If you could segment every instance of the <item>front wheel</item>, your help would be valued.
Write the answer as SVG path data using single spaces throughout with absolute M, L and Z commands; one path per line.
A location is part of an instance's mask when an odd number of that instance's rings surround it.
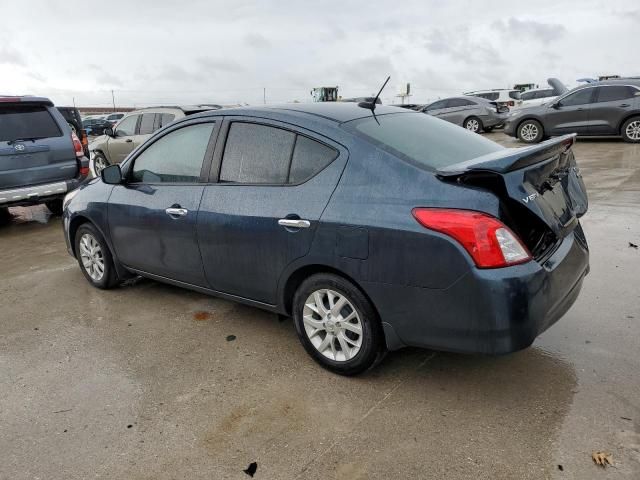
M 482 121 L 477 117 L 473 117 L 473 116 L 466 119 L 463 124 L 463 127 L 470 131 L 475 133 L 479 133 L 483 130 L 483 126 Z
M 87 280 L 94 286 L 101 289 L 109 289 L 115 287 L 119 282 L 112 257 L 109 249 L 103 237 L 93 225 L 89 223 L 85 223 L 80 226 L 75 235 L 75 253 L 82 272 Z
M 526 143 L 537 143 L 543 140 L 544 134 L 543 127 L 538 121 L 534 120 L 526 120 L 518 126 L 517 133 L 517 137 L 522 141 Z
M 640 143 L 640 117 L 633 117 L 624 123 L 622 127 L 621 132 L 623 138 L 626 142 L 635 143 Z
M 95 153 L 91 162 L 92 169 L 96 177 L 100 177 L 101 171 L 105 168 L 110 165 L 110 164 L 104 155 L 100 153 Z
M 293 299 L 293 315 L 297 333 L 301 342 L 308 353 L 323 367 L 335 373 L 343 375 L 356 375 L 370 368 L 380 360 L 384 353 L 383 333 L 379 319 L 371 303 L 357 287 L 347 280 L 339 276 L 331 274 L 316 274 L 305 280 L 298 289 Z

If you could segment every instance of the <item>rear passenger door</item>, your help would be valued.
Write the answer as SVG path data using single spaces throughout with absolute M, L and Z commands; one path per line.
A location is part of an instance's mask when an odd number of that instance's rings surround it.
M 268 120 L 233 117 L 225 120 L 216 148 L 209 185 L 205 187 L 198 217 L 198 237 L 207 280 L 214 290 L 269 304 L 276 304 L 277 284 L 281 274 L 292 261 L 308 254 L 319 219 L 336 185 L 347 160 L 347 151 L 339 145 L 317 134 L 282 123 Z
M 458 125 L 462 125 L 464 121 L 469 115 L 471 109 L 472 109 L 478 106 L 467 99 L 454 98 L 448 100 L 446 111 L 441 117 L 445 120 Z
M 160 116 L 160 114 L 153 113 L 149 112 L 144 112 L 142 116 L 137 134 L 133 139 L 133 148 L 135 149 L 147 140 L 158 128 L 156 124 L 157 121 Z
M 595 102 L 592 106 L 589 112 L 589 133 L 595 135 L 609 135 L 618 133 L 622 122 L 633 109 L 636 97 L 635 94 L 640 92 L 639 90 L 630 86 L 618 85 L 604 86 L 596 87 L 596 95 Z

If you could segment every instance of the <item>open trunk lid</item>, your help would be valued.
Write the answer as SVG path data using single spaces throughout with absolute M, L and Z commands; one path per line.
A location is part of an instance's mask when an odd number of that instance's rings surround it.
M 445 181 L 450 181 L 489 189 L 499 196 L 502 202 L 505 221 L 518 233 L 535 257 L 541 257 L 550 247 L 569 234 L 576 226 L 580 217 L 586 213 L 588 206 L 587 192 L 572 151 L 576 135 L 572 134 L 550 140 L 534 146 L 519 148 L 505 149 L 437 170 L 438 177 Z

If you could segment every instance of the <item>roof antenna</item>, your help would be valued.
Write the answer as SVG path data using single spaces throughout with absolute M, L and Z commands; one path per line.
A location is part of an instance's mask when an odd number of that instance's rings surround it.
M 390 79 L 390 76 L 388 76 L 384 83 L 377 94 L 373 99 L 370 103 L 370 101 L 365 101 L 357 103 L 359 107 L 366 108 L 372 110 L 372 112 L 375 110 L 376 104 L 378 100 L 381 93 Z

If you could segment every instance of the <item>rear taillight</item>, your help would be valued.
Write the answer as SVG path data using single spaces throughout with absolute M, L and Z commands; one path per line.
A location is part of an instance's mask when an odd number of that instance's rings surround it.
M 412 212 L 416 220 L 424 227 L 450 236 L 462 245 L 472 258 L 478 268 L 496 268 L 519 264 L 531 260 L 531 255 L 527 249 L 510 229 L 496 218 L 480 212 L 465 210 L 429 208 L 415 208 Z
M 72 131 L 71 135 L 76 157 L 80 158 L 84 156 L 84 152 L 82 143 L 81 142 L 78 138 L 74 131 L 73 133 Z
M 515 104 L 516 103 L 512 100 L 511 100 L 507 102 L 508 106 L 509 106 L 513 107 Z

